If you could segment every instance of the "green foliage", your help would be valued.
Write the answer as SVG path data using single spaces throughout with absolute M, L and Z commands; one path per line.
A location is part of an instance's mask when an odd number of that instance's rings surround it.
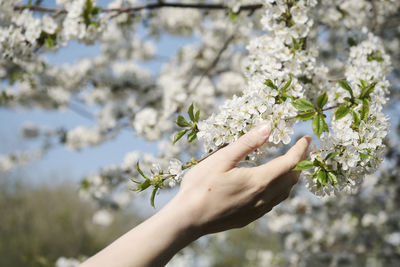
M 338 82 L 341 87 L 350 93 L 352 99 L 353 98 L 354 98 L 353 90 L 352 89 L 348 83 L 344 80 L 339 80 Z
M 143 171 L 141 169 L 138 160 L 137 165 L 137 170 L 141 176 L 145 179 L 143 182 L 138 182 L 134 180 L 131 180 L 134 182 L 138 184 L 136 188 L 132 190 L 140 192 L 145 190 L 151 186 L 153 186 L 153 189 L 150 201 L 151 205 L 153 208 L 155 207 L 154 202 L 155 196 L 158 190 L 164 186 L 164 179 L 161 175 L 157 173 L 153 173 L 153 175 L 152 179 L 145 175 Z
M 346 106 L 347 105 L 343 105 L 339 107 L 338 107 L 335 113 L 335 119 L 338 120 L 346 116 L 350 111 L 350 107 Z
M 301 111 L 309 111 L 313 109 L 314 109 L 314 105 L 308 100 L 303 98 L 300 98 L 293 101 L 292 100 L 292 105 L 297 109 Z
M 236 12 L 230 12 L 229 15 L 230 20 L 233 22 L 238 18 L 239 14 L 238 12 L 234 13 Z
M 370 97 L 370 95 L 374 90 L 377 83 L 376 82 L 372 82 L 372 83 L 368 85 L 365 81 L 362 81 L 360 86 L 361 88 L 360 99 L 365 99 Z
M 186 129 L 184 130 L 182 130 L 177 133 L 174 137 L 174 139 L 173 144 L 174 144 L 181 138 L 190 130 Z
M 200 109 L 195 112 L 193 102 L 189 107 L 187 113 L 191 121 L 189 122 L 181 115 L 180 114 L 177 118 L 176 123 L 179 127 L 186 129 L 181 130 L 176 133 L 174 137 L 173 144 L 174 144 L 182 138 L 185 134 L 189 132 L 188 136 L 187 137 L 188 142 L 193 142 L 197 137 L 198 130 L 197 125 L 200 118 Z
M 333 152 L 329 153 L 325 158 L 325 162 L 326 161 L 330 159 L 334 159 L 333 158 L 341 153 L 338 152 Z
M 316 111 L 311 111 L 307 112 L 300 113 L 295 117 L 298 119 L 305 121 L 312 119 L 317 113 Z
M 299 162 L 294 169 L 295 170 L 304 170 L 309 169 L 314 167 L 314 165 L 312 161 L 306 160 L 302 160 L 304 161 Z
M 316 106 L 320 109 L 321 109 L 325 106 L 328 101 L 328 96 L 326 92 L 322 93 L 324 94 L 319 95 L 316 101 Z
M 374 61 L 374 60 L 378 62 L 383 62 L 384 60 L 383 58 L 378 51 L 373 51 L 373 52 L 367 55 L 367 60 L 370 61 Z
M 329 130 L 327 123 L 326 124 L 324 114 L 319 114 L 313 119 L 312 123 L 312 127 L 313 131 L 318 138 L 320 137 L 323 132 L 328 132 Z
M 82 13 L 82 17 L 87 28 L 88 27 L 91 25 L 93 25 L 96 29 L 98 26 L 98 22 L 92 19 L 95 17 L 101 12 L 101 8 L 99 7 L 94 6 L 93 1 L 91 0 L 86 0 L 84 9 Z
M 266 79 L 264 83 L 264 84 L 273 89 L 278 90 L 278 87 L 273 83 L 271 79 Z

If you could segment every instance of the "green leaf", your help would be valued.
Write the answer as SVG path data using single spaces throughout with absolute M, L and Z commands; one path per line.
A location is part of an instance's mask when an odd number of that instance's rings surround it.
M 359 127 L 361 120 L 359 114 L 357 112 L 353 110 L 352 113 L 354 126 Z
M 292 100 L 292 105 L 297 109 L 303 111 L 308 111 L 314 109 L 314 105 L 308 100 L 303 98 L 300 98 L 293 101 Z
M 49 48 L 53 48 L 54 45 L 53 40 L 51 37 L 47 37 L 45 40 L 47 48 L 48 47 Z
M 335 115 L 335 119 L 338 120 L 344 117 L 350 112 L 350 108 L 348 106 L 344 105 L 341 106 L 336 110 Z
M 147 179 L 149 179 L 143 172 L 140 168 L 139 165 L 139 161 L 137 161 L 137 170 L 140 174 L 141 176 Z
M 264 84 L 273 89 L 277 89 L 276 90 L 278 89 L 276 85 L 273 83 L 271 79 L 266 79 L 264 83 Z
M 314 165 L 312 161 L 306 160 L 302 160 L 304 161 L 299 162 L 294 169 L 295 170 L 304 170 L 309 169 L 314 167 Z
M 325 106 L 328 101 L 328 96 L 326 92 L 322 93 L 324 94 L 319 95 L 316 101 L 316 103 L 317 107 L 321 109 Z
M 369 113 L 369 100 L 367 99 L 363 99 L 363 103 L 360 110 L 361 120 L 366 121 L 368 117 Z
M 189 130 L 187 129 L 183 130 L 182 130 L 177 133 L 174 137 L 174 139 L 173 144 L 174 144 L 184 136 Z
M 327 175 L 326 171 L 321 169 L 322 170 L 319 170 L 317 174 L 317 178 L 318 182 L 322 185 L 326 185 L 327 181 Z
M 327 173 L 328 177 L 328 178 L 332 185 L 335 186 L 339 183 L 338 182 L 337 178 L 335 174 L 331 172 L 329 172 Z
M 193 142 L 197 137 L 197 133 L 196 131 L 192 131 L 192 132 L 188 134 L 187 138 L 188 142 Z
M 281 90 L 284 92 L 288 89 L 292 82 L 292 75 L 290 75 L 290 78 L 282 88 Z
M 360 153 L 360 158 L 363 159 L 367 159 L 371 157 L 369 154 L 364 153 Z
M 194 110 L 193 112 L 194 108 L 193 103 L 189 106 L 188 110 L 188 114 L 191 120 L 194 121 L 195 121 Z
M 156 194 L 159 188 L 160 187 L 155 187 L 152 192 L 151 198 L 150 202 L 152 207 L 155 208 L 154 202 Z
M 200 117 L 200 110 L 197 110 L 196 114 L 195 112 L 195 122 L 198 122 Z
M 351 97 L 351 98 L 355 98 L 354 97 L 352 89 L 348 83 L 344 80 L 339 80 L 338 82 L 341 87 L 350 93 Z
M 99 23 L 95 21 L 91 21 L 90 24 L 91 25 L 95 28 L 93 29 L 98 29 L 99 25 Z
M 360 97 L 361 99 L 368 98 L 370 95 L 374 90 L 377 83 L 378 82 L 372 82 L 371 84 L 363 88 L 362 89 L 360 95 Z
M 234 22 L 237 18 L 239 14 L 237 13 L 235 13 L 231 12 L 229 16 L 230 16 L 231 21 Z
M 312 124 L 312 128 L 316 136 L 319 138 L 321 134 L 325 131 L 327 131 L 327 125 L 325 121 L 323 116 L 320 114 L 313 119 Z
M 330 153 L 325 157 L 325 161 L 326 161 L 333 158 L 341 153 L 337 152 L 332 152 Z
M 360 86 L 359 84 L 360 88 L 364 88 L 368 86 L 368 84 L 365 80 L 361 79 L 360 80 Z
M 357 43 L 354 39 L 350 37 L 351 38 L 348 38 L 347 42 L 350 47 L 357 45 Z
M 183 127 L 190 127 L 192 124 L 191 123 L 187 122 L 183 116 L 179 115 L 177 118 L 176 123 L 178 126 Z
M 307 112 L 300 113 L 295 117 L 298 119 L 305 121 L 312 119 L 317 113 L 316 111 L 311 111 Z
M 143 191 L 148 188 L 151 184 L 151 180 L 150 179 L 146 179 L 143 183 L 139 184 L 135 190 L 135 191 L 139 191 L 139 192 Z

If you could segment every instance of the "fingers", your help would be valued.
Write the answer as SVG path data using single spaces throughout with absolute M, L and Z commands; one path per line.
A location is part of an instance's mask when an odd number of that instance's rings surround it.
M 219 151 L 213 155 L 214 159 L 219 162 L 219 166 L 225 171 L 232 169 L 238 163 L 250 153 L 264 144 L 267 140 L 269 136 L 271 130 L 269 124 L 262 124 L 254 128 L 234 142 Z
M 312 138 L 309 136 L 305 136 L 296 142 L 285 155 L 278 157 L 267 163 L 257 167 L 252 168 L 255 178 L 264 179 L 268 176 L 272 179 L 280 176 L 292 170 L 301 160 L 305 158 L 305 155 Z

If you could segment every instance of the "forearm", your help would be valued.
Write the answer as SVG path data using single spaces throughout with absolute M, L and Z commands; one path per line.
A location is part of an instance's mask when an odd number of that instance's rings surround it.
M 118 239 L 110 245 L 91 258 L 82 265 L 86 267 L 93 266 L 113 266 L 117 267 L 128 266 L 163 266 L 181 249 L 199 237 L 198 231 L 193 226 L 184 203 L 178 203 L 179 199 L 175 198 L 165 207 L 159 212 Z

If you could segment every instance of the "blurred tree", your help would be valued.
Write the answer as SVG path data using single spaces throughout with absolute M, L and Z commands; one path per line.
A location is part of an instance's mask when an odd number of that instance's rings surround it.
M 85 255 L 92 255 L 112 241 L 139 221 L 138 217 L 131 214 L 117 212 L 113 223 L 106 227 L 92 224 L 92 218 L 96 209 L 93 204 L 80 199 L 74 186 L 66 182 L 52 184 L 51 186 L 45 185 L 33 186 L 18 179 L 12 182 L 8 178 L 0 177 L 0 210 L 1 214 L 0 219 L 0 266 L 53 266 L 54 262 L 61 256 L 78 258 Z

